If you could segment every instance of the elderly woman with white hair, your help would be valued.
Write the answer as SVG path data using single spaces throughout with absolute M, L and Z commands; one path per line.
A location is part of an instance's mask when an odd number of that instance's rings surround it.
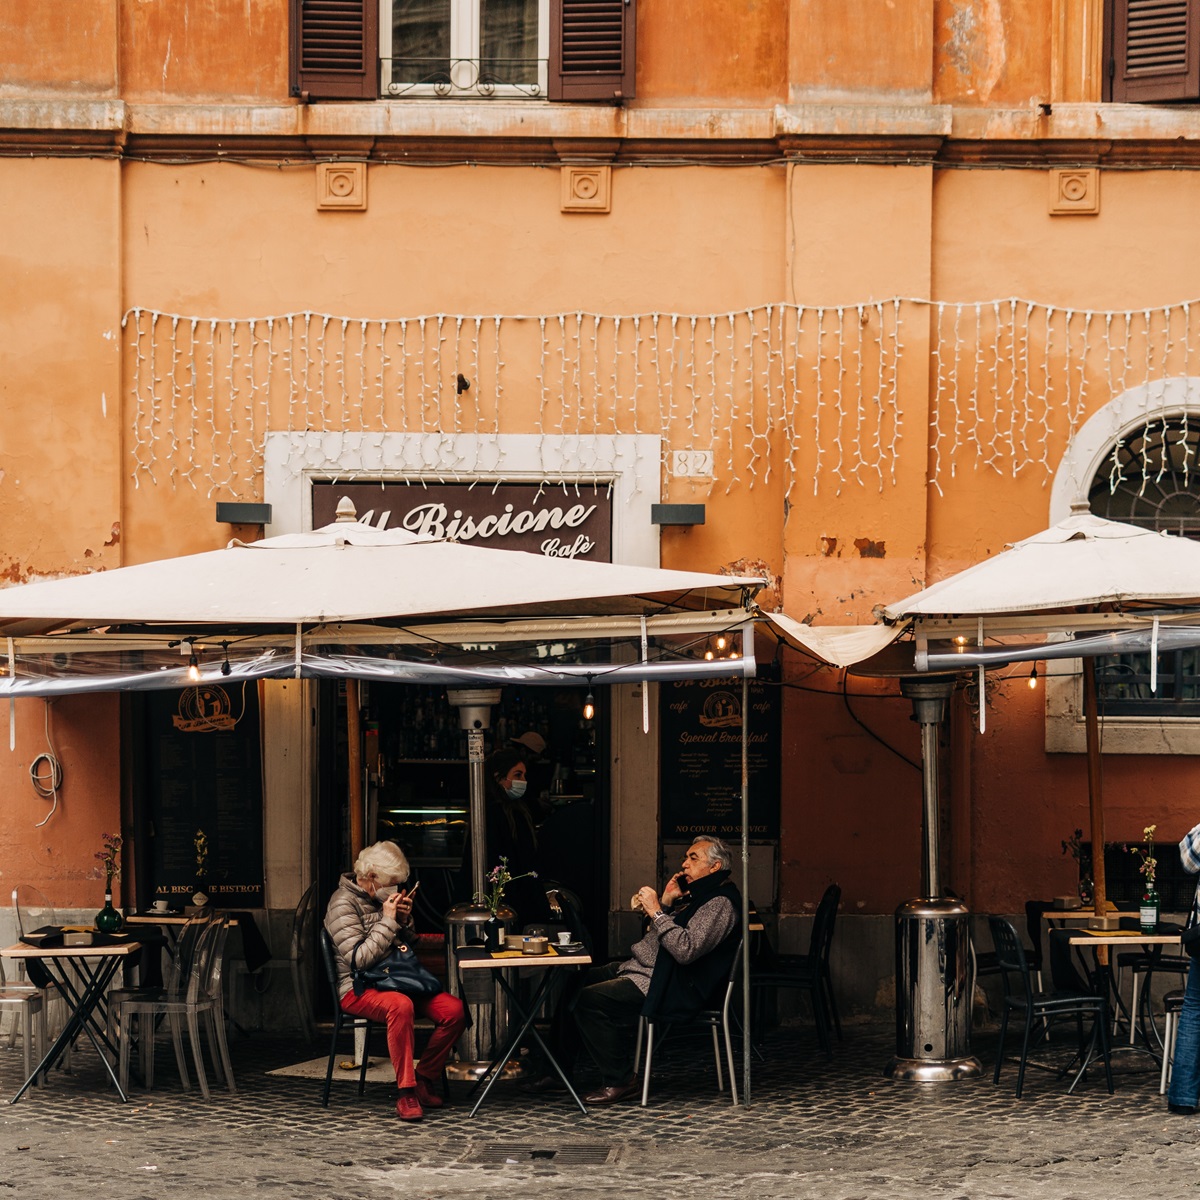
M 396 946 L 413 944 L 418 936 L 412 925 L 412 894 L 399 887 L 409 879 L 409 863 L 398 846 L 385 840 L 365 848 L 357 857 L 352 871 L 343 874 L 327 908 L 324 924 L 336 951 L 339 1002 L 344 1013 L 386 1023 L 388 1047 L 400 1093 L 395 1109 L 400 1120 L 419 1121 L 427 1108 L 440 1108 L 443 1102 L 435 1089 L 445 1063 L 467 1022 L 461 1001 L 443 991 L 429 997 L 413 997 L 404 992 L 366 987 L 356 996 L 350 967 L 367 968 L 385 958 Z M 433 1022 L 434 1029 L 420 1061 L 414 1066 L 414 1015 L 419 1013 Z

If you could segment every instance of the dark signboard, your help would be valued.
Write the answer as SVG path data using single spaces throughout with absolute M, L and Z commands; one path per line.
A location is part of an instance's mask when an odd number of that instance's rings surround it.
M 342 482 L 314 481 L 312 485 L 312 528 L 319 528 L 335 521 L 337 503 L 345 496 L 353 500 L 358 518 L 378 528 L 401 528 L 423 536 L 452 538 L 470 545 L 519 550 L 559 557 L 611 561 L 611 496 L 607 484 L 558 485 L 525 483 L 429 484 L 413 481 Z
M 740 678 L 666 683 L 660 686 L 661 751 L 660 756 L 661 832 L 662 841 L 687 841 L 707 832 L 728 839 L 742 838 L 741 808 L 742 686 Z M 780 834 L 780 690 L 759 681 L 750 681 L 749 754 L 749 836 L 751 840 L 777 840 Z
M 258 692 L 253 682 L 228 686 L 204 685 L 183 690 L 146 693 L 146 743 L 152 840 L 150 866 L 153 894 L 183 904 L 198 889 L 196 835 L 202 831 L 208 846 L 201 883 L 211 899 L 225 907 L 262 907 L 264 887 L 262 778 Z

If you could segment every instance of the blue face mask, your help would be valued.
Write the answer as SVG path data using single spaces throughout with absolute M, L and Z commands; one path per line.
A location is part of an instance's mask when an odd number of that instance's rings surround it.
M 505 789 L 505 794 L 511 799 L 519 799 L 523 797 L 527 788 L 527 780 L 515 780 Z

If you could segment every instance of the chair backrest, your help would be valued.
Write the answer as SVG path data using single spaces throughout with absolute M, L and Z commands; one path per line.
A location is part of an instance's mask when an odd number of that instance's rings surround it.
M 1018 974 L 1022 988 L 1028 1002 L 1032 1000 L 1033 991 L 1031 973 L 1027 957 L 1019 936 L 1013 924 L 1003 917 L 993 915 L 988 918 L 989 929 L 995 949 L 997 966 L 1002 977 L 1005 996 L 1010 996 L 1012 992 L 1010 973 Z
M 316 885 L 314 881 L 305 891 L 301 897 L 294 914 L 290 953 L 291 960 L 298 963 L 307 961 L 311 944 L 311 933 L 315 908 Z
M 212 942 L 209 952 L 206 976 L 203 986 L 203 990 L 209 1000 L 219 1008 L 223 1007 L 222 978 L 226 944 L 232 921 L 230 917 L 222 915 L 214 917 L 211 923 L 218 927 L 211 936 Z
M 1043 964 L 1042 933 L 1042 924 L 1043 914 L 1054 907 L 1050 902 L 1031 900 L 1025 902 L 1026 928 L 1032 950 L 1028 956 L 1031 967 L 1035 971 L 1041 971 Z
M 828 964 L 838 906 L 840 905 L 841 889 L 836 883 L 829 885 L 817 907 L 812 928 L 809 951 L 810 959 L 815 963 Z
M 187 999 L 190 984 L 194 976 L 204 938 L 214 923 L 209 913 L 202 916 L 191 916 L 180 930 L 166 979 L 166 992 L 169 1000 L 177 1002 Z
M 318 931 L 318 940 L 321 952 L 321 956 L 333 999 L 335 1012 L 340 1011 L 340 1005 L 338 993 L 338 980 L 336 960 L 336 952 L 331 937 L 323 924 Z
M 16 916 L 19 936 L 23 936 L 27 933 L 47 925 L 58 925 L 57 913 L 44 893 L 32 885 L 19 884 L 12 889 L 12 901 Z

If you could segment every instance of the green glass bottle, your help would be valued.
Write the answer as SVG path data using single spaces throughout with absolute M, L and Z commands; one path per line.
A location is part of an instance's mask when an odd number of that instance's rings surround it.
M 105 902 L 104 906 L 97 914 L 94 921 L 95 927 L 98 931 L 105 933 L 116 933 L 121 931 L 125 923 L 124 915 L 112 904 L 112 882 L 110 877 L 106 882 Z
M 1156 931 L 1159 917 L 1159 896 L 1153 885 L 1150 885 L 1145 892 L 1140 903 L 1139 916 L 1139 921 L 1141 932 L 1151 934 Z

